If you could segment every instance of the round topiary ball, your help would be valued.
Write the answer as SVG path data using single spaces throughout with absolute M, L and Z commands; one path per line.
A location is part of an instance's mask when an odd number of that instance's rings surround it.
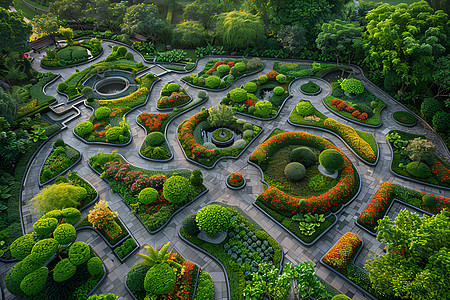
M 146 188 L 142 190 L 141 190 L 139 194 L 138 195 L 138 202 L 145 205 L 153 203 L 158 198 L 159 194 L 157 190 L 153 188 Z
M 226 65 L 228 64 L 222 64 L 224 65 L 220 65 L 217 67 L 217 71 L 222 74 L 228 74 L 230 71 L 230 66 Z
M 58 249 L 59 244 L 55 239 L 51 238 L 47 238 L 39 241 L 34 245 L 31 254 L 36 254 L 35 257 L 35 261 L 41 264 L 43 264 L 49 260 L 52 256 L 56 254 Z
M 208 97 L 208 93 L 204 90 L 202 90 L 198 92 L 197 97 L 203 99 L 207 98 Z
M 222 206 L 215 204 L 210 204 L 203 208 L 198 211 L 196 217 L 196 221 L 198 226 L 200 230 L 203 230 L 207 233 L 212 236 L 216 235 L 219 231 L 223 231 L 227 230 L 231 225 L 231 217 L 228 209 Z
M 203 144 L 203 148 L 204 147 L 207 149 L 211 150 L 215 148 L 216 148 L 218 147 L 214 144 L 210 142 L 206 142 Z
M 65 281 L 69 279 L 75 274 L 77 269 L 75 265 L 72 264 L 68 258 L 65 258 L 57 263 L 53 271 L 53 278 L 55 282 L 60 282 Z
M 279 86 L 275 87 L 273 90 L 273 94 L 277 96 L 282 95 L 284 92 L 284 88 L 283 88 Z
M 233 147 L 235 148 L 239 148 L 243 147 L 248 143 L 243 139 L 239 139 L 237 140 L 233 143 Z
M 194 169 L 191 175 L 190 180 L 191 185 L 196 186 L 201 186 L 203 183 L 203 175 L 202 171 L 198 169 Z
M 205 86 L 212 89 L 216 89 L 219 88 L 221 81 L 220 77 L 216 76 L 210 76 L 205 79 Z
M 244 89 L 249 93 L 254 93 L 257 89 L 257 84 L 253 82 L 248 82 L 243 85 L 243 89 Z
M 132 266 L 129 271 L 127 277 L 126 283 L 130 290 L 135 291 L 144 291 L 144 283 L 145 277 L 147 273 L 150 269 L 151 267 L 148 263 L 148 262 L 144 260 L 137 263 Z
M 287 79 L 287 78 L 284 74 L 280 74 L 276 76 L 276 80 L 281 84 L 285 83 Z
M 314 113 L 314 106 L 308 101 L 300 101 L 296 106 L 296 108 L 295 109 L 298 114 L 304 117 L 304 116 L 308 116 Z
M 63 139 L 61 138 L 60 138 L 56 140 L 53 145 L 53 149 L 57 148 L 58 147 L 64 147 L 65 145 L 65 143 Z
M 292 162 L 285 166 L 284 173 L 287 178 L 293 181 L 298 181 L 304 178 L 306 174 L 306 170 L 304 166 L 300 163 L 296 162 Z
M 91 255 L 91 251 L 89 245 L 83 242 L 74 242 L 69 249 L 69 258 L 71 262 L 75 265 L 80 265 L 86 262 L 90 259 Z
M 240 72 L 245 71 L 246 69 L 246 64 L 243 62 L 240 62 L 236 63 L 234 67 Z
M 253 137 L 254 133 L 254 131 L 250 129 L 249 130 L 245 130 L 243 134 L 243 138 L 245 139 L 249 139 Z
M 253 125 L 250 123 L 246 123 L 243 125 L 243 129 L 244 131 L 247 130 L 253 130 Z
M 306 147 L 300 147 L 291 151 L 290 156 L 291 163 L 292 162 L 297 162 L 302 164 L 307 168 L 315 164 L 317 160 L 317 158 L 313 151 Z
M 62 245 L 67 245 L 73 242 L 76 238 L 76 231 L 74 226 L 70 224 L 64 223 L 58 226 L 53 233 L 53 237 Z
M 351 300 L 351 298 L 343 294 L 338 294 L 340 295 L 336 295 L 330 300 Z
M 254 114 L 256 110 L 256 107 L 254 106 L 249 106 L 247 110 L 249 114 Z
M 247 98 L 247 92 L 245 89 L 238 88 L 231 90 L 229 93 L 229 98 L 233 101 L 237 103 L 239 103 L 245 101 Z
M 81 137 L 83 137 L 87 134 L 92 132 L 93 130 L 93 124 L 89 121 L 84 121 L 82 122 L 81 122 L 75 127 L 74 132 Z
M 94 276 L 99 275 L 104 273 L 103 264 L 100 258 L 98 257 L 93 257 L 91 258 L 90 258 L 87 264 L 87 268 L 90 275 Z
M 74 225 L 81 219 L 81 213 L 78 209 L 70 207 L 68 208 L 64 208 L 61 212 L 62 217 L 64 217 L 66 222 L 66 223 Z
M 166 87 L 167 90 L 172 93 L 173 92 L 178 92 L 180 88 L 180 86 L 176 83 L 169 83 Z
M 173 175 L 165 181 L 163 187 L 163 192 L 164 198 L 168 201 L 172 203 L 178 203 L 186 201 L 188 196 L 190 192 L 190 186 L 189 181 L 187 178 L 177 175 Z
M 15 240 L 14 241 L 10 246 L 10 251 L 12 256 L 17 259 L 22 260 L 30 254 L 31 254 L 32 249 L 36 242 L 32 234 L 27 234 L 25 235 L 20 237 Z
M 120 137 L 124 132 L 122 127 L 112 127 L 108 129 L 105 134 L 107 140 L 110 141 L 115 141 L 119 139 Z
M 196 219 L 196 214 L 189 214 L 183 221 L 183 228 L 186 234 L 190 235 L 191 236 L 196 236 L 199 232 L 200 230 L 197 224 Z
M 427 205 L 432 208 L 436 207 L 438 203 L 438 201 L 435 195 L 429 194 L 427 194 L 422 197 L 423 203 Z
M 344 163 L 344 158 L 342 154 L 338 151 L 334 149 L 327 149 L 323 151 L 322 151 L 319 156 L 319 161 L 322 166 L 327 170 L 334 172 L 339 170 L 343 167 Z
M 94 113 L 96 119 L 100 120 L 104 119 L 110 115 L 111 111 L 111 109 L 107 107 L 100 107 L 96 109 Z
M 41 236 L 45 236 L 47 237 L 55 230 L 58 225 L 59 221 L 57 219 L 53 218 L 41 218 L 33 224 L 33 228 L 36 233 Z
M 47 267 L 41 267 L 35 271 L 25 276 L 25 278 L 21 281 L 20 286 L 21 290 L 27 295 L 29 296 L 34 295 L 40 292 L 44 286 L 46 282 L 48 275 L 49 271 Z
M 425 179 L 431 177 L 432 174 L 430 169 L 425 163 L 416 161 L 413 161 L 406 166 L 406 169 L 412 176 Z
M 164 134 L 160 132 L 150 132 L 152 133 L 148 134 L 145 140 L 145 144 L 148 146 L 156 147 L 154 146 L 160 146 L 165 140 Z
M 176 275 L 172 268 L 166 263 L 157 264 L 150 268 L 150 269 L 146 274 L 144 281 L 144 289 L 148 292 L 156 294 L 161 295 L 165 294 L 171 291 L 175 287 L 176 279 Z

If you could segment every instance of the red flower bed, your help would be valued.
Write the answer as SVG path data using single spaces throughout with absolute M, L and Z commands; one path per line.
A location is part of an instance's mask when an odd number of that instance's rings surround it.
M 268 78 L 268 80 L 276 80 L 276 76 L 280 74 L 277 71 L 273 70 L 265 74 Z
M 176 272 L 176 281 L 175 286 L 173 290 L 163 295 L 159 295 L 159 299 L 166 300 L 177 300 L 192 299 L 195 282 L 198 269 L 198 266 L 191 262 L 187 260 L 185 260 L 181 257 L 175 254 L 171 254 L 169 260 L 175 261 L 182 266 Z
M 341 102 L 342 104 L 342 100 L 340 99 L 334 98 L 336 99 L 333 99 L 331 103 L 332 103 L 333 106 L 338 106 Z
M 216 71 L 218 66 L 225 64 L 225 61 L 220 61 L 219 59 L 219 61 L 215 63 L 213 67 L 207 71 L 206 70 L 206 74 L 211 74 L 212 72 Z
M 156 131 L 160 131 L 161 129 L 160 127 L 163 121 L 167 118 L 167 114 L 163 113 L 150 113 L 144 112 L 139 115 L 138 122 L 140 119 L 140 123 L 145 126 L 147 130 L 151 132 Z
M 244 178 L 243 178 L 242 174 L 241 174 L 237 172 L 234 172 L 230 174 L 227 179 L 228 184 L 229 184 L 232 186 L 237 187 L 242 186 L 244 182 Z
M 356 118 L 362 113 L 358 110 L 354 110 L 356 111 L 353 111 L 352 116 Z
M 364 112 L 360 114 L 357 118 L 360 120 L 367 120 L 368 118 L 368 114 Z
M 157 107 L 160 108 L 170 108 L 176 106 L 178 106 L 184 104 L 189 101 L 190 97 L 186 94 L 182 92 L 178 93 L 179 92 L 174 92 L 169 96 L 164 96 L 158 99 L 157 102 Z
M 361 239 L 356 233 L 348 232 L 338 240 L 338 242 L 327 252 L 322 261 L 335 269 L 341 273 L 347 276 L 347 267 L 352 261 L 357 252 L 362 245 Z
M 433 163 L 430 168 L 434 178 L 440 183 L 446 185 L 450 185 L 450 169 L 446 168 L 442 163 L 435 159 L 434 159 Z

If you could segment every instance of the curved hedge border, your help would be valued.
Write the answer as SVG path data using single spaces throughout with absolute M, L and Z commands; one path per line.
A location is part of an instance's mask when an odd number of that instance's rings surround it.
M 75 162 L 64 170 L 50 179 L 43 183 L 40 182 L 40 178 L 39 181 L 39 187 L 41 187 L 51 182 L 68 171 L 70 169 L 76 165 L 81 161 L 82 157 L 82 153 L 81 153 L 73 147 L 69 146 L 71 145 L 65 144 L 68 146 L 74 149 L 78 152 L 80 156 L 76 162 Z M 44 165 L 42 165 L 40 169 L 39 175 L 40 174 L 42 174 Z M 50 152 L 49 157 L 51 153 L 52 152 Z M 48 159 L 48 156 L 47 157 Z M 45 161 L 44 162 L 45 164 Z

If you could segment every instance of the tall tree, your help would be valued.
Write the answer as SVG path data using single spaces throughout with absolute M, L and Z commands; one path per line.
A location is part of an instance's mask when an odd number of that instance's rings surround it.
M 57 18 L 56 15 L 49 13 L 50 14 L 37 15 L 32 19 L 31 23 L 33 27 L 33 31 L 40 37 L 47 36 L 51 36 L 57 33 L 59 28 L 59 23 Z
M 448 97 L 450 96 L 449 91 L 450 93 L 450 55 L 441 57 L 435 61 L 435 65 L 434 63 L 432 74 L 434 82 L 438 88 L 437 89 L 437 93 L 435 97 L 443 96 Z
M 59 20 L 73 20 L 79 24 L 82 28 L 81 18 L 85 17 L 85 13 L 87 2 L 87 0 L 58 0 L 51 3 L 49 8 L 49 12 L 57 16 Z
M 31 25 L 29 25 L 23 20 L 23 16 L 19 13 L 14 12 L 10 12 L 5 9 L 0 7 L 0 51 L 8 51 L 6 52 L 15 51 L 20 52 L 28 50 L 28 40 L 32 33 Z
M 290 53 L 297 56 L 300 52 L 306 48 L 308 44 L 307 35 L 306 31 L 304 27 L 300 25 L 293 25 L 295 26 L 288 25 L 278 32 L 278 37 L 282 39 L 281 43 L 284 49 L 288 49 Z
M 174 45 L 183 48 L 193 48 L 198 47 L 204 45 L 208 35 L 205 31 L 205 29 L 201 23 L 197 21 L 187 21 L 176 25 L 173 32 L 173 41 Z
M 183 17 L 186 20 L 198 21 L 207 29 L 211 29 L 215 23 L 214 20 L 215 15 L 221 13 L 225 11 L 225 6 L 218 0 L 196 0 L 192 3 L 187 5 L 184 10 Z
M 369 273 L 370 282 L 374 288 L 390 297 L 397 296 L 405 299 L 422 300 L 427 299 L 431 300 L 448 298 L 450 294 L 450 287 L 447 281 L 450 276 L 450 212 L 445 210 L 431 217 L 426 216 L 421 217 L 404 209 L 398 215 L 393 222 L 388 216 L 379 221 L 377 240 L 385 243 L 388 249 L 388 253 L 384 255 L 374 255 L 365 266 Z
M 134 5 L 128 8 L 124 17 L 124 22 L 122 25 L 122 32 L 129 36 L 131 36 L 137 33 L 147 36 L 155 37 L 159 37 L 164 29 L 168 27 L 168 25 L 165 21 L 161 19 L 156 5 L 138 4 L 139 5 Z
M 367 17 L 368 23 L 364 41 L 367 53 L 366 61 L 382 67 L 384 71 L 393 70 L 401 80 L 400 94 L 411 84 L 416 84 L 421 81 L 431 81 L 431 70 L 434 60 L 446 53 L 446 41 L 445 28 L 449 17 L 442 11 L 434 11 L 425 0 L 408 5 L 404 3 L 394 6 L 383 4 L 368 13 Z

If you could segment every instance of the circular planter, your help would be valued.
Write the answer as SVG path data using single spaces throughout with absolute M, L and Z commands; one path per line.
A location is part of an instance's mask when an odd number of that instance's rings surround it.
M 213 143 L 217 146 L 227 146 L 233 144 L 234 140 L 234 133 L 230 129 L 224 128 L 220 128 L 213 131 L 213 135 L 211 139 Z
M 393 113 L 393 118 L 396 123 L 403 126 L 408 127 L 412 127 L 416 125 L 417 123 L 417 118 L 413 115 L 410 113 L 406 111 L 397 111 Z M 414 119 L 414 122 L 410 122 L 413 121 Z M 409 122 L 408 120 L 409 118 Z
M 242 177 L 243 181 L 243 183 L 239 186 L 234 186 L 229 183 L 228 180 L 230 178 L 231 174 L 228 176 L 227 177 L 226 182 L 226 186 L 231 189 L 234 190 L 239 190 L 245 187 L 246 185 L 246 181 L 244 177 Z
M 313 84 L 317 86 L 319 89 L 318 91 L 314 92 L 308 92 L 303 90 L 303 86 L 310 84 L 308 83 L 310 82 L 303 84 L 300 88 L 300 92 L 304 94 L 304 95 L 311 96 L 315 96 L 321 93 L 322 89 L 320 86 L 314 83 Z

